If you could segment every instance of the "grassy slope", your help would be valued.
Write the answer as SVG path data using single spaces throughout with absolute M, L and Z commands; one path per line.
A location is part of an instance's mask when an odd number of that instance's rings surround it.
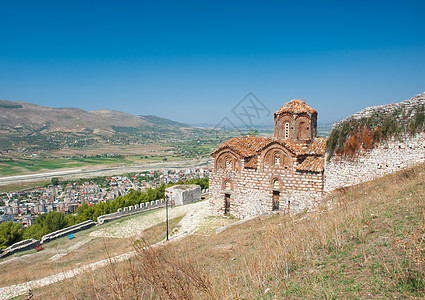
M 364 184 L 335 192 L 328 196 L 324 204 L 317 211 L 292 217 L 288 216 L 261 217 L 228 229 L 222 233 L 208 236 L 194 235 L 164 247 L 143 251 L 133 260 L 108 267 L 94 274 L 88 274 L 36 291 L 36 296 L 44 299 L 57 297 L 70 298 L 148 298 L 156 295 L 178 299 L 183 298 L 184 294 L 196 299 L 280 299 L 284 298 L 299 299 L 322 299 L 403 298 L 424 297 L 424 268 L 425 252 L 423 239 L 425 232 L 424 216 L 425 206 L 425 165 Z
M 0 287 L 11 285 L 45 277 L 51 275 L 66 271 L 107 258 L 134 250 L 133 243 L 139 243 L 136 237 L 124 238 L 113 238 L 93 237 L 89 234 L 99 229 L 99 227 L 93 227 L 89 229 L 75 233 L 75 239 L 69 240 L 65 237 L 57 239 L 43 245 L 44 250 L 38 253 L 34 250 L 30 250 L 17 253 L 0 260 Z M 166 226 L 164 222 L 144 230 L 140 233 L 144 240 L 152 244 L 160 241 L 165 238 Z M 117 226 L 126 219 L 137 218 L 141 218 L 140 214 L 136 215 L 104 224 L 100 228 Z M 183 217 L 177 217 L 169 221 L 170 232 L 178 223 Z M 64 255 L 55 259 L 51 259 L 56 255 Z M 151 213 L 148 212 L 143 214 L 147 216 Z

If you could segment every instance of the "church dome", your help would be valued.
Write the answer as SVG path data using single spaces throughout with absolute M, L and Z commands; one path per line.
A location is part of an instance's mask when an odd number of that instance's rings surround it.
M 317 111 L 313 108 L 305 103 L 304 101 L 296 99 L 295 99 L 291 101 L 282 106 L 279 110 L 275 112 L 275 115 L 279 115 L 285 113 L 296 114 L 300 114 L 305 113 L 309 115 L 316 113 L 317 115 Z

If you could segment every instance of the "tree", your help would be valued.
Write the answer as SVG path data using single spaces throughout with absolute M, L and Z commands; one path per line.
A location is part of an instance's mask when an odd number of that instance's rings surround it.
M 51 211 L 51 212 L 39 216 L 36 220 L 36 224 L 39 224 L 45 233 L 43 234 L 45 234 L 59 230 L 65 228 L 67 225 L 67 221 L 64 214 L 60 212 Z
M 59 185 L 59 179 L 54 177 L 51 178 L 51 183 L 55 186 Z
M 0 248 L 5 248 L 15 243 L 20 241 L 22 238 L 24 230 L 22 224 L 16 223 L 9 221 L 0 224 Z

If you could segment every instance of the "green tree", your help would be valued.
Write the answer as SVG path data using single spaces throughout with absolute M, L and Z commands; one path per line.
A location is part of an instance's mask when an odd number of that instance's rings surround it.
M 54 177 L 52 177 L 51 180 L 52 185 L 56 186 L 59 185 L 59 179 Z
M 23 234 L 23 238 L 27 239 L 30 238 L 40 239 L 44 235 L 64 228 L 72 225 L 76 224 L 76 217 L 72 216 L 66 216 L 62 213 L 53 211 L 46 214 L 39 215 L 36 220 L 35 224 L 28 227 Z
M 0 224 L 0 248 L 5 248 L 21 240 L 23 235 L 24 229 L 22 225 L 22 224 L 15 223 L 10 221 L 8 221 Z
M 68 224 L 64 214 L 60 212 L 51 211 L 50 213 L 40 215 L 36 220 L 36 224 L 40 224 L 45 234 L 59 230 L 65 228 Z

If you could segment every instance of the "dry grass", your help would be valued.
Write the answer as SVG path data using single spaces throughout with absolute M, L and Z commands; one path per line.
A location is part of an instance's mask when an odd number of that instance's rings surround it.
M 70 270 L 117 255 L 131 251 L 134 249 L 133 245 L 135 244 L 134 237 L 126 238 L 93 238 L 88 235 L 97 228 L 92 228 L 87 230 L 76 233 L 76 239 L 69 240 L 65 237 L 43 245 L 45 249 L 40 252 L 32 250 L 19 253 L 0 261 L 0 286 L 6 286 L 25 282 L 46 277 L 47 276 Z M 143 235 L 144 241 L 152 244 L 160 241 L 165 238 L 166 224 L 164 222 L 143 231 Z M 170 231 L 178 224 L 182 217 L 178 217 L 169 221 Z M 76 244 L 84 242 L 80 247 L 73 249 Z M 56 255 L 64 255 L 57 259 L 51 260 Z
M 164 247 L 138 247 L 136 257 L 126 263 L 112 264 L 94 274 L 87 274 L 61 283 L 61 290 L 55 285 L 35 293 L 36 297 L 66 299 L 276 299 L 396 298 L 425 297 L 424 269 L 425 199 L 425 167 L 421 166 L 365 184 L 332 193 L 317 211 L 305 215 L 262 217 L 230 228 L 220 234 L 190 236 L 178 242 L 168 244 Z
M 30 182 L 18 182 L 4 185 L 0 185 L 0 193 L 4 193 L 14 191 L 23 191 L 36 188 L 41 187 L 51 182 L 52 181 L 46 180 L 38 180 L 40 181 Z

